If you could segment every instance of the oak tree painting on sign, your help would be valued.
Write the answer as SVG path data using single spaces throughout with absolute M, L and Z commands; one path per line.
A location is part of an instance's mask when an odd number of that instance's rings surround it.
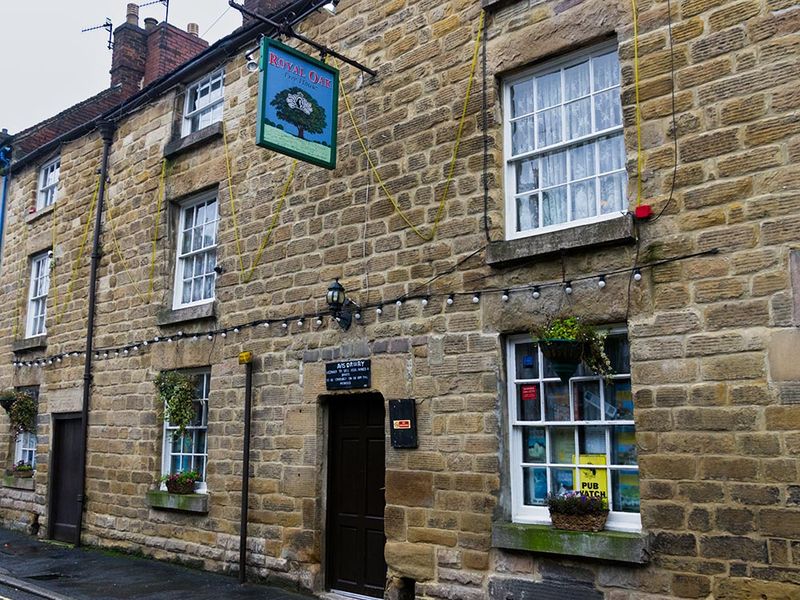
M 261 71 L 257 141 L 258 145 L 328 169 L 336 168 L 336 130 L 338 111 L 338 71 L 331 67 L 272 39 L 266 38 L 262 43 Z

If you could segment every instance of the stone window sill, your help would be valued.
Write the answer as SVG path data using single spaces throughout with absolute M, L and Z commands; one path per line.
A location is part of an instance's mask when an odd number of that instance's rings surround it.
M 12 349 L 14 353 L 18 353 L 47 348 L 47 338 L 46 334 L 41 336 L 37 336 L 14 341 L 12 345 Z
M 487 265 L 500 267 L 524 261 L 533 261 L 563 252 L 582 251 L 597 247 L 628 244 L 635 242 L 633 214 L 627 213 L 618 217 L 592 223 L 512 240 L 491 242 L 487 250 Z
M 147 492 L 147 503 L 150 508 L 204 514 L 208 513 L 208 494 L 172 494 L 166 491 L 158 490 L 151 490 Z
M 35 490 L 35 481 L 34 477 L 24 478 L 17 477 L 12 474 L 3 476 L 3 487 L 10 488 L 32 491 Z
M 503 522 L 494 522 L 492 529 L 492 546 L 498 548 L 527 551 L 541 553 L 592 558 L 626 563 L 645 564 L 650 560 L 648 535 L 644 534 L 611 531 L 591 532 L 578 532 L 555 529 L 546 525 L 534 525 Z
M 217 122 L 184 137 L 173 140 L 166 144 L 164 151 L 164 158 L 171 160 L 182 154 L 187 152 L 198 146 L 203 145 L 217 138 L 222 137 L 222 122 Z
M 25 217 L 25 223 L 29 224 L 48 214 L 52 213 L 55 209 L 55 203 L 45 207 L 44 207 L 33 212 L 29 212 Z
M 168 326 L 192 321 L 216 318 L 216 302 L 207 302 L 209 303 L 178 309 L 167 308 L 160 311 L 157 316 L 157 324 L 160 326 Z

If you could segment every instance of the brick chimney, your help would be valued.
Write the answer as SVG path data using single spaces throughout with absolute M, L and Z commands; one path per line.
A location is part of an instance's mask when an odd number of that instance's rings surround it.
M 111 86 L 121 85 L 123 98 L 127 98 L 135 94 L 144 86 L 174 70 L 200 53 L 208 47 L 208 43 L 199 37 L 197 24 L 190 23 L 187 32 L 167 23 L 159 23 L 153 18 L 145 18 L 143 28 L 139 26 L 139 5 L 128 3 L 125 23 L 114 30 L 114 46 L 112 59 L 111 78 Z

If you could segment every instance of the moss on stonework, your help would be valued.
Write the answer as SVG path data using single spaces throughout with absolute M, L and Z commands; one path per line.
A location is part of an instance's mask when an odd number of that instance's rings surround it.
M 151 508 L 189 512 L 206 514 L 208 511 L 208 494 L 173 494 L 166 491 L 156 490 L 147 491 L 147 500 L 148 504 Z
M 577 556 L 629 563 L 644 564 L 649 561 L 648 537 L 643 534 L 609 531 L 604 531 L 595 533 L 560 530 L 544 525 L 533 525 L 509 523 L 494 523 L 492 534 L 492 542 L 494 547 L 552 554 Z

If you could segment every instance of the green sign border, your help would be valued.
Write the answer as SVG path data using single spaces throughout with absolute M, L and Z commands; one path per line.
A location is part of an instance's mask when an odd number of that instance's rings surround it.
M 328 169 L 335 169 L 337 157 L 339 79 L 338 69 L 271 38 L 264 37 L 261 46 L 259 82 L 258 115 L 256 135 L 256 145 Z M 274 47 L 299 59 L 312 64 L 317 68 L 331 75 L 335 92 L 333 96 L 333 110 L 331 116 L 332 135 L 331 140 L 331 161 L 325 161 L 272 142 L 264 141 L 263 137 L 266 114 L 266 103 L 267 59 L 270 47 Z

